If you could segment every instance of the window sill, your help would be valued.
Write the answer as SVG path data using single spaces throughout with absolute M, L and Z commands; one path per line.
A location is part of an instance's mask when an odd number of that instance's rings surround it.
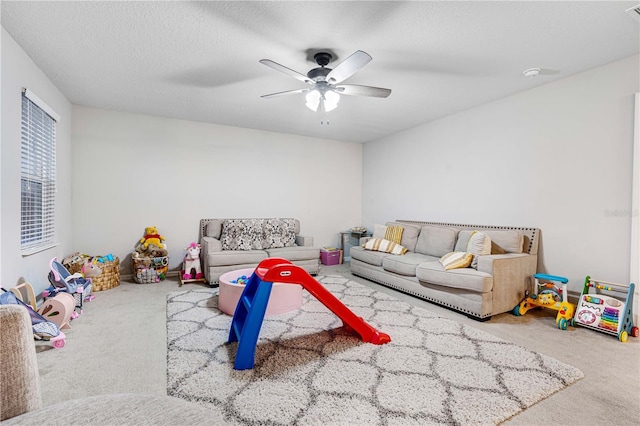
M 25 257 L 41 252 L 57 246 L 60 244 L 58 243 L 51 243 L 44 245 L 21 250 L 21 253 L 22 257 Z

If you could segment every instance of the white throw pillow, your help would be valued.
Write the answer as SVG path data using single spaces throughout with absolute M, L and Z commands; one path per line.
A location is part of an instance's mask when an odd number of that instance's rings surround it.
M 384 239 L 386 234 L 387 226 L 378 224 L 374 224 L 374 229 L 373 233 L 372 238 L 377 238 Z
M 473 268 L 477 268 L 477 256 L 482 255 L 487 255 L 491 254 L 491 240 L 488 235 L 478 231 L 474 231 L 468 241 L 466 251 L 473 254 L 473 259 L 470 266 Z

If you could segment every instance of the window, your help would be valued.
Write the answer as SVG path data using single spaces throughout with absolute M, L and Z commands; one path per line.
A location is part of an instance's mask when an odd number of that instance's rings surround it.
M 31 254 L 55 245 L 55 202 L 56 160 L 56 122 L 60 119 L 51 109 L 26 88 L 22 95 L 21 163 L 21 251 L 23 255 Z

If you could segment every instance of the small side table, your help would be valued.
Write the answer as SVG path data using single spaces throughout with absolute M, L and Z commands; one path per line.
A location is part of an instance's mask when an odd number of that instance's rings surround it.
M 359 244 L 360 238 L 365 237 L 371 237 L 372 235 L 369 231 L 359 232 L 354 232 L 350 230 L 346 230 L 348 231 L 340 232 L 341 236 L 340 241 L 340 249 L 343 250 L 344 255 L 345 259 L 350 259 L 350 255 L 345 250 L 345 245 L 355 246 Z M 354 244 L 352 244 L 352 241 L 357 238 L 357 242 Z

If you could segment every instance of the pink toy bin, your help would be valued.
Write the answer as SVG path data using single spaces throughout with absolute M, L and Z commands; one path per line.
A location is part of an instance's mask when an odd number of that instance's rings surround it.
M 276 283 L 273 284 L 265 316 L 276 315 L 299 309 L 302 304 L 302 286 L 298 284 Z M 219 297 L 218 306 L 221 311 L 229 315 L 233 316 L 237 305 L 245 286 L 241 284 L 230 283 L 245 274 L 248 278 L 254 273 L 254 268 L 250 268 L 227 272 L 219 277 Z

